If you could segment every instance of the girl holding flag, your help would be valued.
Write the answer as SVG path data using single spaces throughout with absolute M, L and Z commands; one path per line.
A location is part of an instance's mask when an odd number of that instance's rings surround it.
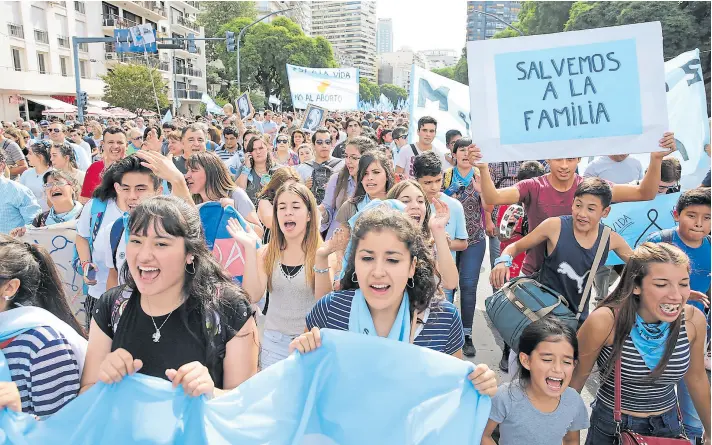
M 77 396 L 86 348 L 85 333 L 69 308 L 61 280 L 57 273 L 57 267 L 47 251 L 42 247 L 20 241 L 5 235 L 0 235 L 0 409 L 7 408 L 42 417 L 53 414 Z
M 303 354 L 320 347 L 320 329 L 328 328 L 387 338 L 428 348 L 440 352 L 462 358 L 463 332 L 458 311 L 450 302 L 435 297 L 439 279 L 430 249 L 423 240 L 420 230 L 402 210 L 402 204 L 388 201 L 359 215 L 351 234 L 352 245 L 340 291 L 333 292 L 320 299 L 306 317 L 307 332 L 294 339 L 289 349 L 297 349 Z M 468 376 L 481 394 L 494 395 L 497 385 L 494 372 L 482 363 Z

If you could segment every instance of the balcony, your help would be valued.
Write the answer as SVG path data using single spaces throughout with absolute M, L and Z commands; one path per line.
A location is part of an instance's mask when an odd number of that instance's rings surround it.
M 203 77 L 203 74 L 201 70 L 196 68 L 181 66 L 177 66 L 176 69 L 176 74 L 180 75 L 184 75 L 196 77 Z
M 130 1 L 125 3 L 125 9 L 144 17 L 149 20 L 157 21 L 168 18 L 167 16 L 165 8 L 161 7 L 160 2 L 156 1 Z
M 179 16 L 173 20 L 172 24 L 177 24 L 186 28 L 187 28 L 196 32 L 200 32 L 200 27 L 193 21 L 188 19 L 183 16 Z
M 137 23 L 133 21 L 119 16 L 115 14 L 103 15 L 103 27 L 111 28 L 126 29 L 137 25 Z
M 70 44 L 70 42 L 69 37 L 65 36 L 57 36 L 57 38 L 58 44 L 60 48 L 69 48 Z
M 24 35 L 23 26 L 18 24 L 11 23 L 7 23 L 8 27 L 8 32 L 9 36 L 24 39 Z
M 176 89 L 178 90 L 175 90 L 175 96 L 180 99 L 196 100 L 200 100 L 202 97 L 202 92 L 195 90 Z
M 34 38 L 37 43 L 49 44 L 49 38 L 48 33 L 47 31 L 35 29 L 34 32 Z
M 199 2 L 197 1 L 185 1 L 186 4 L 191 7 L 197 9 L 199 9 Z

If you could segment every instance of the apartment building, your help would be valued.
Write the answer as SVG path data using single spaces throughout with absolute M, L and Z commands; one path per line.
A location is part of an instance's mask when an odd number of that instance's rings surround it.
M 410 91 L 410 76 L 413 64 L 424 69 L 430 69 L 427 58 L 421 53 L 415 51 L 408 47 L 404 47 L 398 51 L 388 53 L 384 53 L 379 56 L 379 84 L 387 83 L 396 85 Z
M 459 51 L 452 49 L 435 49 L 422 51 L 421 54 L 427 59 L 431 69 L 447 67 L 456 65 L 459 59 L 460 53 Z
M 517 20 L 521 5 L 519 1 L 468 1 L 467 10 L 467 41 L 484 40 L 492 38 L 495 33 L 505 29 L 507 25 L 491 16 L 493 15 L 509 24 Z M 489 16 L 482 13 L 489 13 Z
M 377 47 L 377 54 L 388 53 L 393 51 L 393 23 L 391 18 L 379 18 L 377 25 L 377 37 L 376 41 Z
M 360 76 L 373 82 L 377 82 L 376 53 L 376 6 L 375 1 L 323 1 L 318 3 L 318 7 L 312 7 L 312 34 L 316 36 L 324 36 L 340 53 L 350 57 L 353 61 L 353 66 L 360 69 Z
M 0 2 L 0 17 L 5 17 L 4 32 L 0 32 L 0 117 L 4 119 L 28 118 L 39 119 L 46 108 L 72 109 L 76 99 L 75 77 L 71 40 L 72 36 L 113 37 L 113 30 L 148 22 L 162 36 L 186 36 L 190 32 L 202 37 L 202 30 L 193 22 L 198 10 L 198 3 L 185 1 L 6 1 Z M 79 70 L 82 90 L 88 93 L 91 105 L 100 107 L 107 104 L 101 100 L 105 83 L 99 78 L 117 63 L 140 63 L 158 68 L 170 86 L 169 98 L 178 105 L 178 114 L 196 114 L 199 110 L 202 91 L 206 92 L 204 42 L 196 42 L 199 54 L 191 54 L 184 50 L 160 50 L 158 54 L 150 54 L 147 60 L 143 55 L 117 53 L 113 43 L 82 44 L 78 47 Z
M 275 12 L 289 9 L 288 11 L 271 16 L 263 21 L 270 23 L 275 17 L 284 16 L 290 19 L 299 25 L 307 36 L 311 36 L 312 32 L 312 1 L 277 1 L 273 0 L 267 1 L 262 1 L 254 2 L 258 11 L 258 18 Z

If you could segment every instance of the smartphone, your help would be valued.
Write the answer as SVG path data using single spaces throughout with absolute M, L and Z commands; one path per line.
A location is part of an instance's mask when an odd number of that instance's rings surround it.
M 86 277 L 87 275 L 87 279 L 92 281 L 96 279 L 96 269 L 90 265 L 87 270 Z

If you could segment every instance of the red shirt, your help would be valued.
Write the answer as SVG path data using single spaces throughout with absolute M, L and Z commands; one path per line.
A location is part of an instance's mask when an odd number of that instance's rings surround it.
M 104 162 L 101 160 L 95 162 L 87 169 L 82 188 L 80 196 L 86 198 L 91 198 L 94 191 L 100 184 L 102 180 L 102 174 L 104 170 Z
M 566 192 L 560 192 L 553 188 L 546 175 L 518 182 L 514 186 L 519 191 L 520 201 L 523 205 L 529 222 L 529 231 L 531 232 L 540 224 L 549 217 L 557 217 L 571 214 L 575 191 L 584 178 L 575 173 L 573 185 Z M 539 270 L 544 258 L 546 243 L 541 243 L 540 245 L 528 251 L 521 271 L 527 276 Z

